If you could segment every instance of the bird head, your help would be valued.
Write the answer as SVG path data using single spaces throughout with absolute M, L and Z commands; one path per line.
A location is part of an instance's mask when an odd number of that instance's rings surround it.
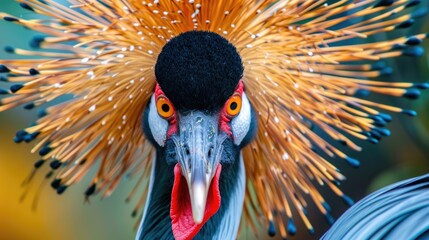
M 188 237 L 196 234 L 208 219 L 217 212 L 220 206 L 221 196 L 219 189 L 219 181 L 222 165 L 230 165 L 239 158 L 240 149 L 248 143 L 254 136 L 256 125 L 252 107 L 246 95 L 242 80 L 243 74 L 243 67 L 241 59 L 234 46 L 221 36 L 212 32 L 192 31 L 184 33 L 173 39 L 165 45 L 158 58 L 155 68 L 155 73 L 157 82 L 154 93 L 149 102 L 144 115 L 144 132 L 163 157 L 168 165 L 174 165 L 174 181 L 171 199 L 170 215 L 175 237 L 184 236 Z

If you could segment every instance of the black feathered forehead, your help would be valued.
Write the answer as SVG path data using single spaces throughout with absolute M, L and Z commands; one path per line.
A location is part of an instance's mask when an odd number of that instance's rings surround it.
M 172 102 L 178 110 L 219 110 L 233 93 L 241 78 L 244 70 L 241 58 L 235 47 L 224 38 L 217 34 L 212 32 L 196 31 L 188 31 L 174 38 L 164 46 L 158 57 L 155 67 L 156 80 L 166 95 Z

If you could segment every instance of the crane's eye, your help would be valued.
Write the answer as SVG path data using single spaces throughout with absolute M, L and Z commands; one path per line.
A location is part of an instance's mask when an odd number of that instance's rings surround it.
M 227 101 L 226 108 L 226 112 L 229 116 L 233 117 L 239 114 L 241 110 L 242 104 L 242 99 L 240 95 L 234 95 Z
M 167 98 L 163 97 L 159 97 L 157 100 L 156 104 L 157 110 L 159 115 L 164 118 L 167 119 L 171 118 L 174 114 L 174 112 L 175 112 L 172 104 Z

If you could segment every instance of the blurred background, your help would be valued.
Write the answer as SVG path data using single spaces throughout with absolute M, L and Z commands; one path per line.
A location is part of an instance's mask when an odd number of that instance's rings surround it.
M 38 156 L 30 154 L 31 146 L 24 144 L 14 144 L 13 139 L 16 132 L 35 120 L 37 109 L 30 111 L 17 108 L 0 114 L 0 239 L 24 240 L 29 239 L 83 239 L 133 239 L 135 235 L 134 225 L 138 219 L 130 217 L 134 204 L 125 204 L 125 198 L 133 186 L 133 181 L 124 180 L 114 194 L 107 199 L 93 198 L 90 203 L 84 203 L 84 192 L 88 184 L 88 179 L 66 191 L 64 195 L 59 196 L 51 189 L 48 182 L 43 188 L 35 210 L 34 194 L 40 186 L 44 172 L 31 187 L 28 195 L 22 202 L 22 197 L 27 188 L 21 185 L 33 168 L 33 163 L 38 160 Z M 361 160 L 361 168 L 353 169 L 342 161 L 336 160 L 331 161 L 349 178 L 342 185 L 342 190 L 356 201 L 375 190 L 394 182 L 429 172 L 429 90 L 422 94 L 420 99 L 415 101 L 370 95 L 369 99 L 416 110 L 420 114 L 414 118 L 398 114 L 393 114 L 394 121 L 388 126 L 393 136 L 382 140 L 378 145 L 357 141 L 365 150 L 361 152 L 346 152 L 352 156 Z M 386 62 L 394 69 L 393 74 L 382 80 L 420 82 L 429 81 L 429 40 L 422 45 L 427 51 L 422 58 L 412 58 L 404 57 Z M 7 44 L 28 49 L 28 42 L 35 33 L 8 22 L 0 21 L 0 59 L 15 57 L 1 51 Z M 316 228 L 316 236 L 310 236 L 301 224 L 298 233 L 293 239 L 308 239 L 317 238 L 325 232 L 329 226 L 317 210 L 309 208 L 310 219 Z M 414 33 L 429 32 L 429 16 L 423 16 L 410 28 L 398 31 L 390 35 L 382 34 L 375 36 L 377 41 L 401 35 L 409 36 Z M 22 9 L 14 0 L 1 0 L 0 11 L 26 18 L 35 17 L 32 13 Z M 333 209 L 333 215 L 337 218 L 347 209 L 346 205 L 332 193 L 322 188 L 321 190 L 327 197 Z M 244 229 L 239 239 L 264 239 L 267 231 L 262 228 L 258 237 Z M 420 8 L 429 7 L 429 1 L 422 1 Z M 9 87 L 5 84 L 0 82 L 0 87 Z

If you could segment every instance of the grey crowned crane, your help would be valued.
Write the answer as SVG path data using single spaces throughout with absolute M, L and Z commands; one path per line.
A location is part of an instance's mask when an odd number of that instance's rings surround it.
M 251 141 L 256 133 L 257 117 L 246 95 L 242 81 L 243 67 L 241 59 L 234 46 L 221 36 L 212 32 L 193 31 L 182 34 L 168 42 L 159 55 L 155 68 L 157 83 L 155 90 L 145 110 L 143 118 L 143 128 L 146 136 L 156 148 L 156 156 L 153 163 L 147 202 L 137 239 L 172 239 L 174 234 L 175 239 L 229 239 L 237 234 L 240 222 L 245 192 L 245 174 L 244 163 L 240 153 L 241 149 Z
M 358 139 L 376 143 L 391 132 L 384 126 L 392 119 L 386 111 L 415 116 L 414 111 L 365 100 L 365 93 L 371 92 L 398 97 L 417 98 L 421 89 L 429 88 L 428 83 L 383 82 L 376 79 L 391 72 L 380 60 L 400 56 L 421 56 L 424 50 L 418 46 L 428 35 L 421 34 L 387 40 L 357 43 L 361 38 L 409 27 L 422 12 L 408 12 L 421 1 L 415 0 L 391 1 L 387 0 L 339 1 L 332 4 L 317 0 L 186 0 L 168 1 L 114 0 L 102 1 L 70 0 L 70 8 L 52 0 L 19 0 L 22 8 L 47 16 L 44 20 L 19 18 L 6 13 L 0 13 L 2 19 L 41 32 L 30 42 L 31 50 L 7 46 L 5 52 L 35 57 L 27 59 L 0 60 L 0 76 L 2 81 L 11 83 L 10 89 L 1 89 L 0 112 L 23 105 L 27 109 L 40 108 L 39 119 L 27 128 L 17 132 L 15 142 L 36 142 L 32 151 L 40 153 L 41 159 L 34 164 L 39 170 L 49 162 L 47 178 L 52 178 L 51 186 L 60 194 L 95 168 L 96 172 L 84 195 L 88 198 L 97 193 L 104 197 L 109 196 L 124 176 L 140 175 L 138 184 L 127 199 L 131 201 L 140 193 L 133 215 L 143 214 L 136 239 L 236 239 L 242 217 L 254 230 L 257 223 L 267 225 L 270 236 L 279 233 L 283 238 L 296 233 L 296 214 L 311 233 L 314 228 L 305 213 L 309 204 L 315 206 L 332 223 L 328 205 L 317 186 L 325 185 L 348 204 L 354 203 L 336 185 L 346 178 L 326 159 L 331 158 L 342 159 L 355 168 L 361 164 L 331 143 L 336 141 L 354 150 L 362 150 L 353 140 Z M 320 137 L 322 132 L 330 139 Z M 52 101 L 61 97 L 64 101 Z

